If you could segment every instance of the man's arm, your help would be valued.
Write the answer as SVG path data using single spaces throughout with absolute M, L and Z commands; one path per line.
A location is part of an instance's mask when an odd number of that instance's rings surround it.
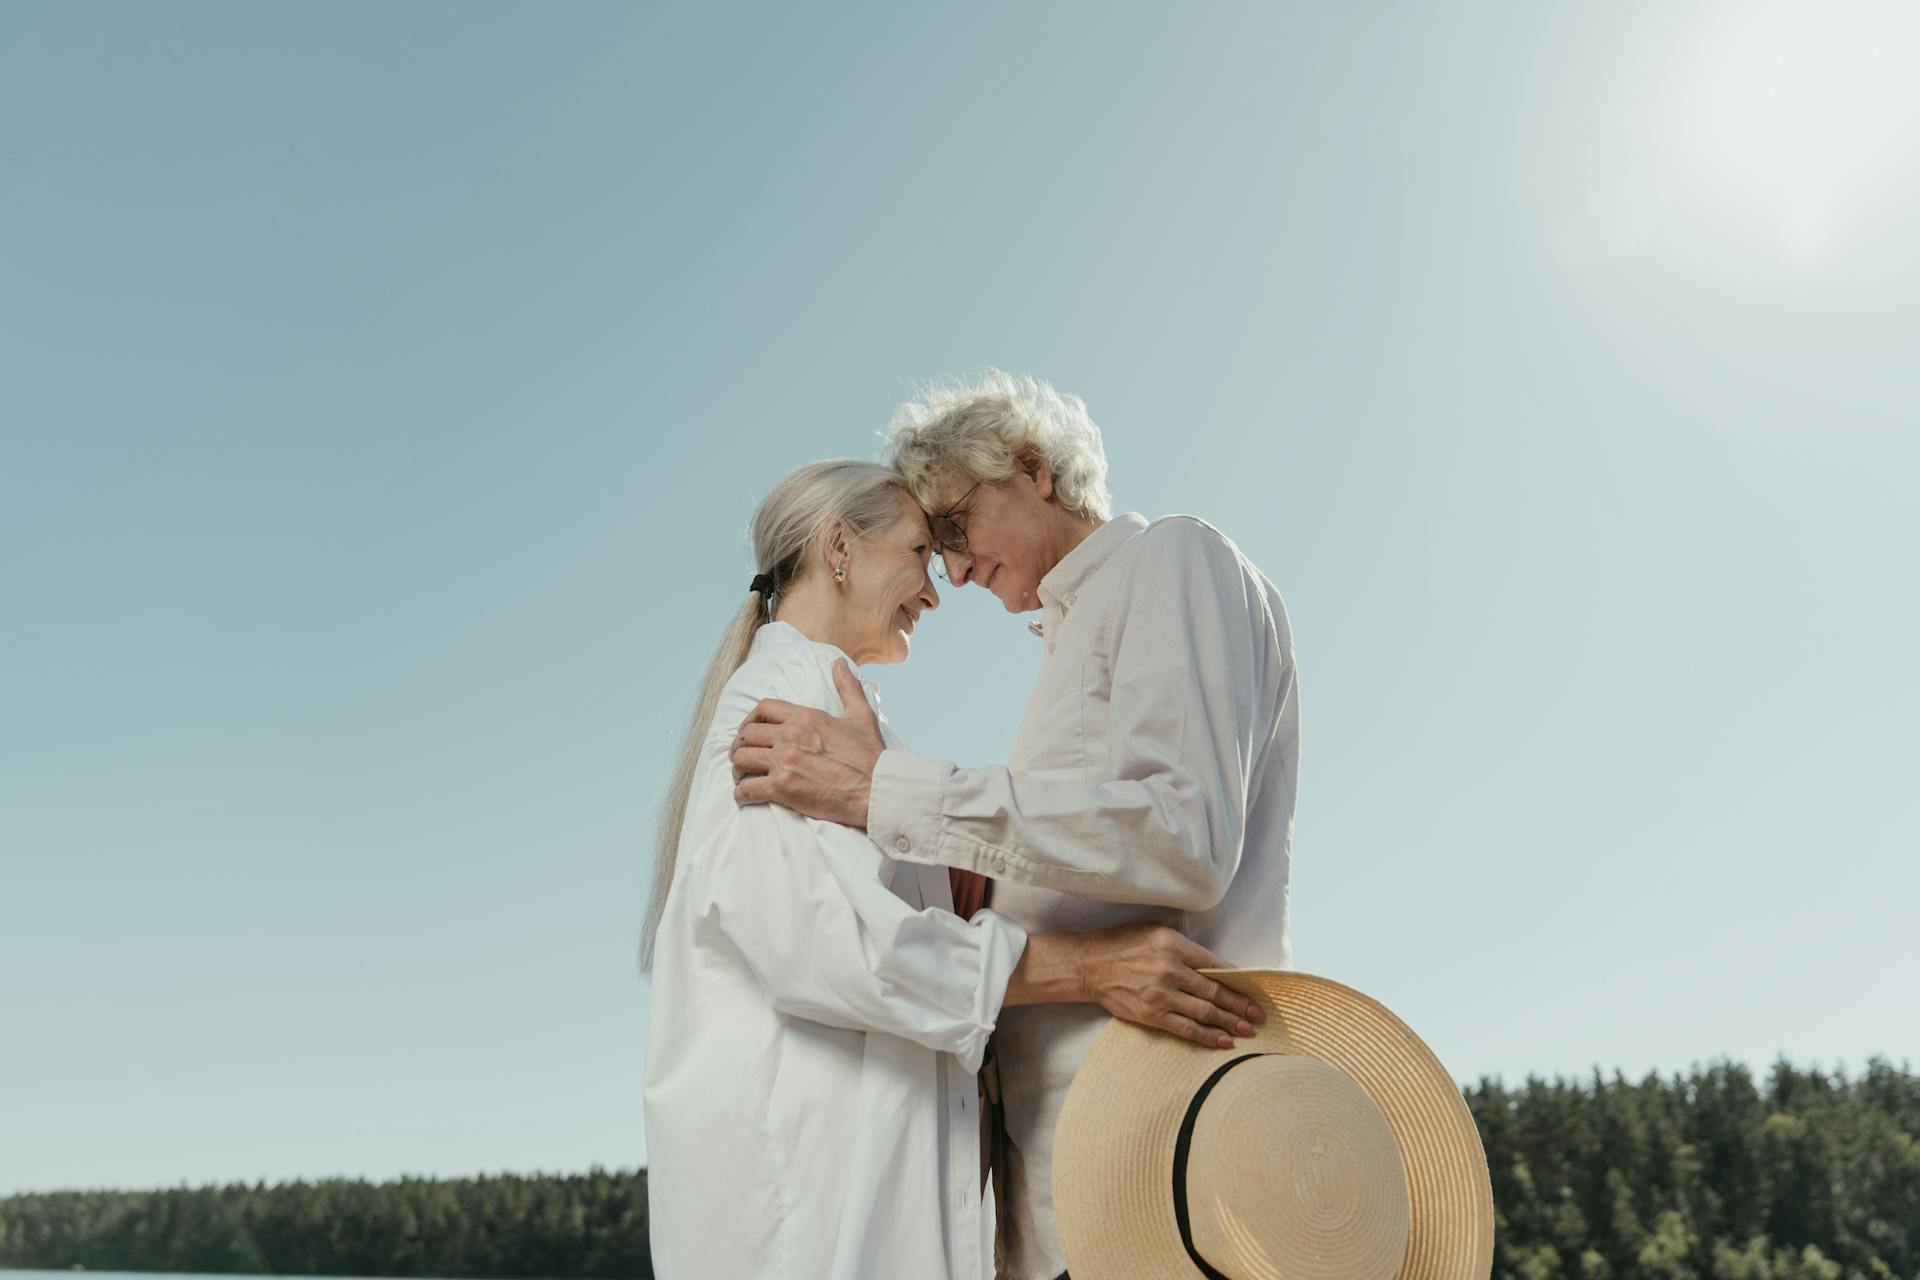
M 741 953 L 778 1011 L 834 1026 L 890 1033 L 957 1056 L 966 1070 L 975 1070 L 1002 1005 L 1066 1002 L 1094 1002 L 1115 1016 L 1221 1049 L 1262 1019 L 1257 1006 L 1198 970 L 1227 968 L 1225 961 L 1171 929 L 1146 922 L 1080 934 L 1029 934 L 988 909 L 966 920 L 945 909 L 913 909 L 886 885 L 880 852 L 863 833 L 772 805 L 743 805 L 727 814 L 690 861 L 680 891 L 698 928 L 718 930 Z M 832 671 L 845 722 L 879 730 L 869 702 L 843 662 Z
M 961 867 L 997 879 L 1032 884 L 1088 898 L 1206 910 L 1220 901 L 1239 866 L 1250 772 L 1291 690 L 1291 667 L 1268 676 L 1273 705 L 1261 702 L 1262 669 L 1281 660 L 1260 591 L 1219 536 L 1197 524 L 1181 522 L 1145 534 L 1116 625 L 1109 732 L 1116 777 L 1088 783 L 1017 777 L 1003 766 L 971 769 L 901 751 L 886 751 L 875 764 L 867 826 L 873 840 L 895 858 Z
M 1088 783 L 1016 778 L 1004 767 L 973 769 L 884 747 L 851 712 L 865 712 L 864 697 L 842 719 L 766 703 L 744 727 L 733 759 L 747 774 L 735 793 L 742 803 L 772 801 L 848 825 L 865 826 L 875 843 L 896 859 L 956 867 L 1092 898 L 1205 910 L 1219 901 L 1239 864 L 1250 770 L 1292 688 L 1291 668 L 1267 673 L 1272 705 L 1256 705 L 1265 666 L 1282 661 L 1264 600 L 1223 539 L 1195 521 L 1167 521 L 1142 536 L 1116 620 L 1109 731 L 1115 778 Z
M 976 1071 L 1001 1007 L 1055 1002 L 1095 1002 L 1113 1015 L 1211 1047 L 1227 1048 L 1262 1018 L 1257 1005 L 1199 970 L 1228 968 L 1222 959 L 1168 927 L 1140 922 L 1082 934 L 1028 933 L 988 909 L 967 920 L 940 908 L 914 909 L 881 881 L 879 852 L 858 832 L 767 806 L 735 809 L 692 861 L 684 889 L 698 927 L 717 929 L 737 948 L 780 1012 L 837 1027 L 889 1033 L 956 1056 L 965 1070 Z

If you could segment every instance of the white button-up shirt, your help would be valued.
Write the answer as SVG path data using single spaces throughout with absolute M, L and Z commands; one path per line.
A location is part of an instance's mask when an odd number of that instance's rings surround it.
M 1046 654 L 1009 766 L 971 769 L 893 749 L 880 756 L 869 802 L 869 832 L 905 859 L 972 870 L 994 878 L 993 909 L 1031 930 L 1083 931 L 1137 919 L 1166 922 L 1238 967 L 1291 967 L 1288 903 L 1290 829 L 1295 806 L 1299 727 L 1291 634 L 1278 591 L 1227 539 L 1202 521 L 1178 515 L 1152 522 L 1128 513 L 1101 525 L 1039 583 Z M 1050 1178 L 1052 1134 L 1071 1079 L 1108 1017 L 1095 1005 L 1031 1005 L 1005 1011 L 994 1037 L 1013 1153 L 1003 1215 L 1014 1280 L 1053 1280 L 1065 1267 L 1054 1227 Z
M 830 668 L 841 652 L 776 621 L 759 629 L 747 660 L 729 682 L 703 742 L 655 951 L 644 1088 L 651 1246 L 656 1273 L 666 1280 L 907 1277 L 981 1280 L 992 1275 L 992 1201 L 982 1201 L 975 1075 L 1027 934 L 990 910 L 965 921 L 953 914 L 947 872 L 890 859 L 864 833 L 769 805 L 737 806 L 728 748 L 756 701 L 770 696 L 842 713 Z

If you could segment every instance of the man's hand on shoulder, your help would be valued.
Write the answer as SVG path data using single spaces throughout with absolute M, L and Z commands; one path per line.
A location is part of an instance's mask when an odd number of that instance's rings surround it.
M 730 751 L 736 780 L 734 794 L 737 804 L 774 803 L 810 817 L 865 829 L 873 771 L 885 746 L 875 715 L 845 659 L 837 659 L 832 674 L 845 709 L 841 716 L 775 699 L 763 699 L 743 723 Z

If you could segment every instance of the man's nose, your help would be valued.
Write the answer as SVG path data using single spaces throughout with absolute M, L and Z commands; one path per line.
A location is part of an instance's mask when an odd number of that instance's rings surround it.
M 973 564 L 972 557 L 963 552 L 959 552 L 943 549 L 941 553 L 949 583 L 957 587 L 963 586 L 971 575 Z

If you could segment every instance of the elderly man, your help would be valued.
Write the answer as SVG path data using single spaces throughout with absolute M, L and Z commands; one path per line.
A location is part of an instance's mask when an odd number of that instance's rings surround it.
M 1289 627 L 1277 589 L 1223 535 L 1194 517 L 1111 516 L 1102 441 L 1081 400 L 1035 380 L 991 372 L 975 384 L 940 391 L 900 409 L 890 433 L 891 459 L 927 512 L 951 582 L 984 586 L 1012 613 L 1037 611 L 1046 654 L 1009 764 L 976 769 L 883 746 L 868 722 L 770 701 L 747 721 L 735 749 L 741 803 L 770 802 L 865 830 L 890 856 L 990 877 L 993 909 L 1030 930 L 1088 930 L 1127 921 L 1164 922 L 1238 966 L 1289 967 L 1289 846 L 1298 759 L 1297 693 Z M 1072 1078 L 1107 1017 L 1098 1007 L 1055 1003 L 1004 1010 L 994 1037 L 1010 1146 L 1003 1216 L 1006 1273 L 1016 1280 L 1054 1280 L 1065 1268 L 1053 1221 L 1049 1174 L 1053 1129 Z

